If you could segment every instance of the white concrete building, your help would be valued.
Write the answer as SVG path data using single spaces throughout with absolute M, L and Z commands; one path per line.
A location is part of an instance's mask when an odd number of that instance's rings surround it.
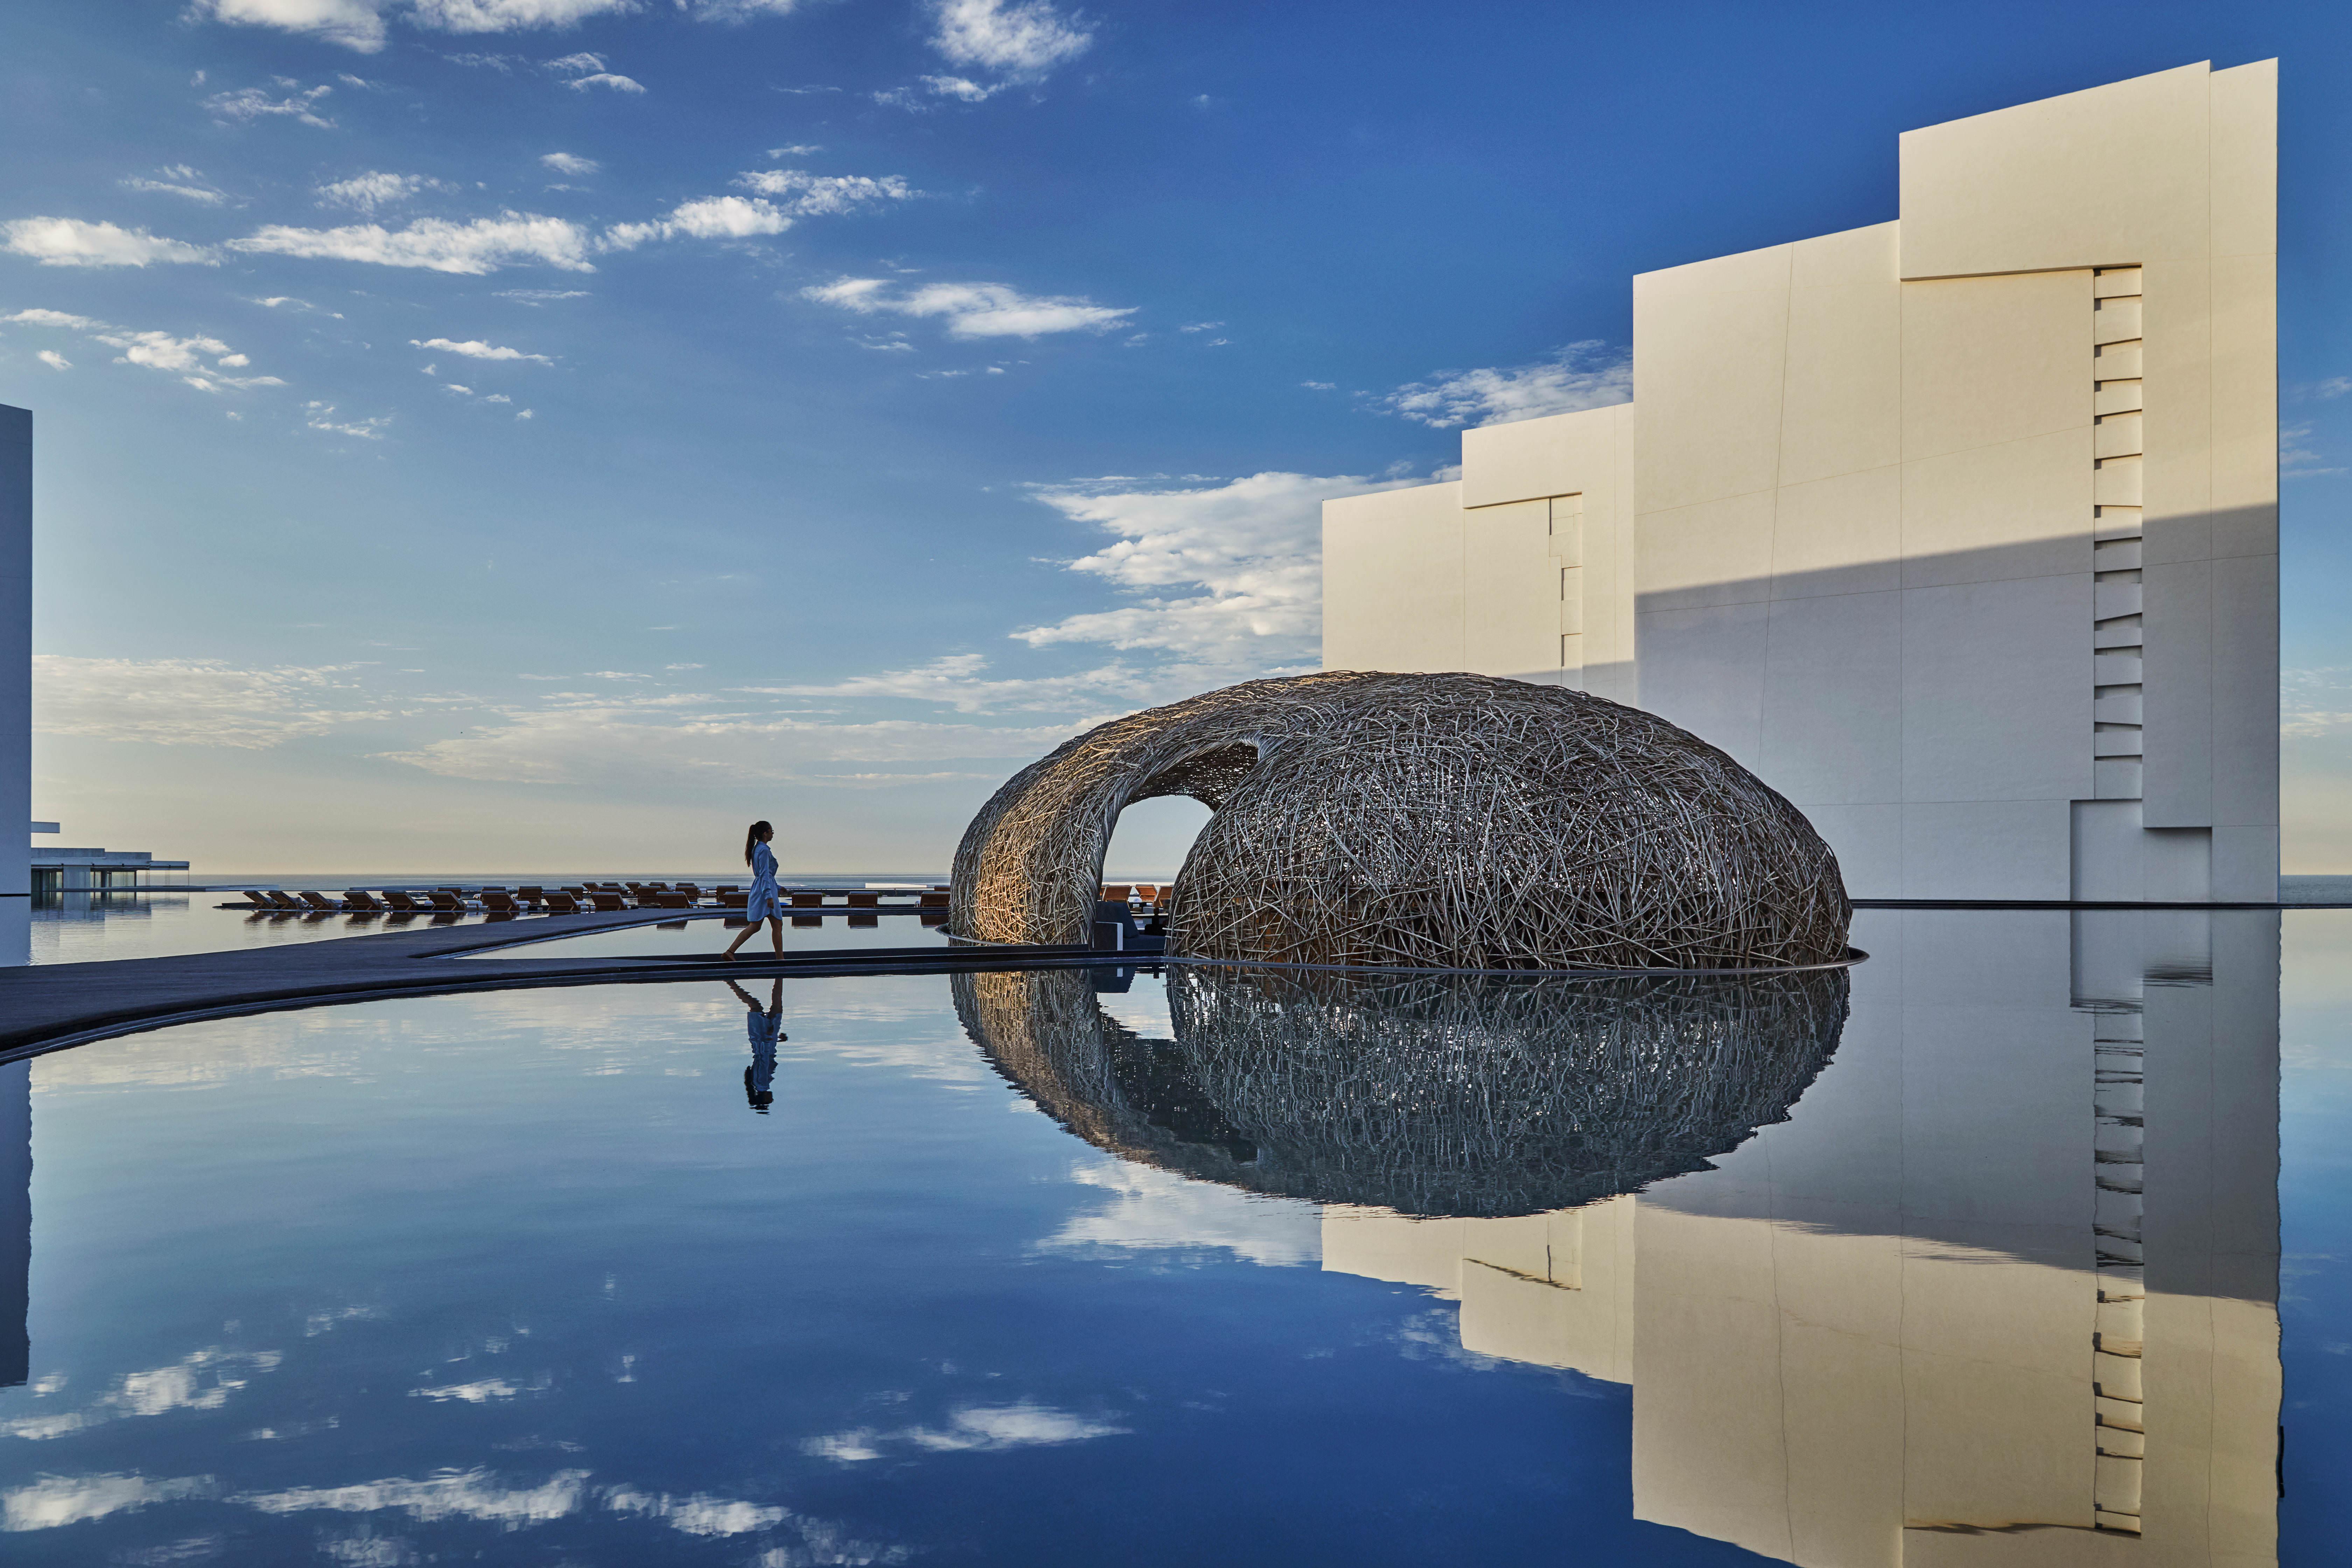
M 32 415 L 26 410 L 0 404 L 0 820 L 30 824 L 32 605 Z M 29 957 L 30 839 L 0 832 L 0 965 L 26 963 Z
M 2278 864 L 2274 61 L 2217 71 L 2200 64 L 1904 134 L 1899 221 L 1635 277 L 1633 404 L 1465 431 L 1461 480 L 1326 503 L 1324 665 L 1333 668 L 1475 671 L 1573 685 L 1660 713 L 1723 748 L 1801 805 L 1836 849 L 1856 897 L 1923 899 L 2273 900 Z

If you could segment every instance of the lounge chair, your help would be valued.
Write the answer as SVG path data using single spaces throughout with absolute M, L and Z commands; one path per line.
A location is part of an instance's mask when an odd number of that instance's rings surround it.
M 369 913 L 383 912 L 388 907 L 364 890 L 353 889 L 346 890 L 343 907 L 347 911 Z
M 747 910 L 749 895 L 746 891 L 723 889 L 716 896 L 719 908 L 734 910 Z
M 515 895 L 519 901 L 528 906 L 536 906 L 545 899 L 545 889 L 541 887 L 534 885 L 520 886 L 516 890 Z
M 487 911 L 492 913 L 516 914 L 520 912 L 520 908 L 513 897 L 501 889 L 485 888 L 480 898 L 481 907 Z
M 414 913 L 427 907 L 410 894 L 401 890 L 386 889 L 383 896 L 389 908 L 395 911 Z
M 821 907 L 824 903 L 824 895 L 820 892 L 793 892 L 789 895 L 790 904 L 795 908 Z
M 691 900 L 698 901 L 704 896 L 698 884 L 680 882 L 675 890 L 684 894 Z
M 601 912 L 617 912 L 627 909 L 627 904 L 621 894 L 596 890 L 589 895 L 595 910 Z
M 430 908 L 436 913 L 460 913 L 467 911 L 467 904 L 457 892 L 446 889 L 436 889 L 427 892 L 425 896 Z
M 696 900 L 683 892 L 672 890 L 654 894 L 653 901 L 656 906 L 665 909 L 689 909 L 695 906 Z
M 284 892 L 271 889 L 268 893 L 273 910 L 279 912 L 302 912 L 306 907 Z
M 569 914 L 580 912 L 581 905 L 572 893 L 564 891 L 557 891 L 542 895 L 543 907 L 548 914 Z
M 924 910 L 944 910 L 950 907 L 950 894 L 942 891 L 928 891 L 919 895 L 919 907 Z
M 329 900 L 319 892 L 309 890 L 298 890 L 297 896 L 304 906 L 312 910 L 323 912 L 341 912 L 341 906 L 339 900 Z
M 267 893 L 259 889 L 245 889 L 244 894 L 254 909 L 267 910 L 273 910 L 277 907 Z
M 878 906 L 879 895 L 875 892 L 851 891 L 846 896 L 846 902 L 849 907 L 872 909 Z

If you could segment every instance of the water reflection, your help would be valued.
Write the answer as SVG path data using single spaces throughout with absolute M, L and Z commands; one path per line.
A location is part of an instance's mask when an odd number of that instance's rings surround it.
M 2278 922 L 2274 913 L 2055 913 L 2001 921 L 1922 911 L 1877 921 L 1838 1060 L 1792 1116 L 1702 1173 L 1578 1209 L 1514 1220 L 1418 1221 L 1375 1209 L 1324 1211 L 1325 1268 L 1423 1285 L 1459 1300 L 1465 1348 L 1632 1385 L 1635 1515 L 1806 1565 L 2274 1562 L 2279 1408 L 2276 1168 Z
M 1174 1038 L 1145 1039 L 1102 1011 L 1087 972 L 1068 970 L 958 975 L 954 996 L 965 1027 L 990 1060 L 1072 1131 L 1113 1153 L 1202 1179 L 1324 1204 L 1372 1205 L 1408 1215 L 1495 1216 L 1534 1214 L 1630 1192 L 1668 1176 L 1696 1171 L 1786 1113 L 1836 1048 L 1849 992 L 1843 970 L 1735 979 L 1672 978 L 1580 984 L 1454 976 L 1365 979 L 1332 973 L 1178 967 L 1167 978 Z
M 30 1061 L 0 1064 L 0 1388 L 25 1384 L 29 1375 L 28 1310 L 31 1254 L 31 1180 L 32 1176 Z
M 776 1054 L 779 1042 L 787 1037 L 782 1030 L 782 979 L 779 976 L 772 982 L 769 1002 L 764 1006 L 750 993 L 731 980 L 725 984 L 747 1007 L 746 1025 L 752 1062 L 745 1068 L 743 1079 L 748 1104 L 757 1114 L 767 1114 L 773 1100 L 772 1081 L 776 1068 Z

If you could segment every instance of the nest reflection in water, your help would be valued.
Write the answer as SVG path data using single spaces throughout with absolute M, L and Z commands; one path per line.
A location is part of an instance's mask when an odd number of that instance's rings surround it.
M 1141 1037 L 1102 1011 L 1085 970 L 958 974 L 953 988 L 963 1026 L 996 1068 L 1071 1131 L 1114 1154 L 1208 1181 L 1323 1203 L 1384 1206 L 1412 1215 L 1502 1217 L 1587 1204 L 1699 1168 L 1786 1114 L 1835 1049 L 1847 1012 L 1848 977 L 1843 969 L 1724 977 L 1682 975 L 1572 982 L 1459 975 L 1383 978 L 1179 966 L 1167 978 L 1174 1039 Z

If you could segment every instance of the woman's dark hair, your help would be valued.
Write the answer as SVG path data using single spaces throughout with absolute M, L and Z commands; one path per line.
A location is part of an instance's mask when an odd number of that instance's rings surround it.
M 769 822 L 762 820 L 752 823 L 748 829 L 743 854 L 744 861 L 747 866 L 751 865 L 755 847 L 762 838 L 772 835 L 772 826 Z

